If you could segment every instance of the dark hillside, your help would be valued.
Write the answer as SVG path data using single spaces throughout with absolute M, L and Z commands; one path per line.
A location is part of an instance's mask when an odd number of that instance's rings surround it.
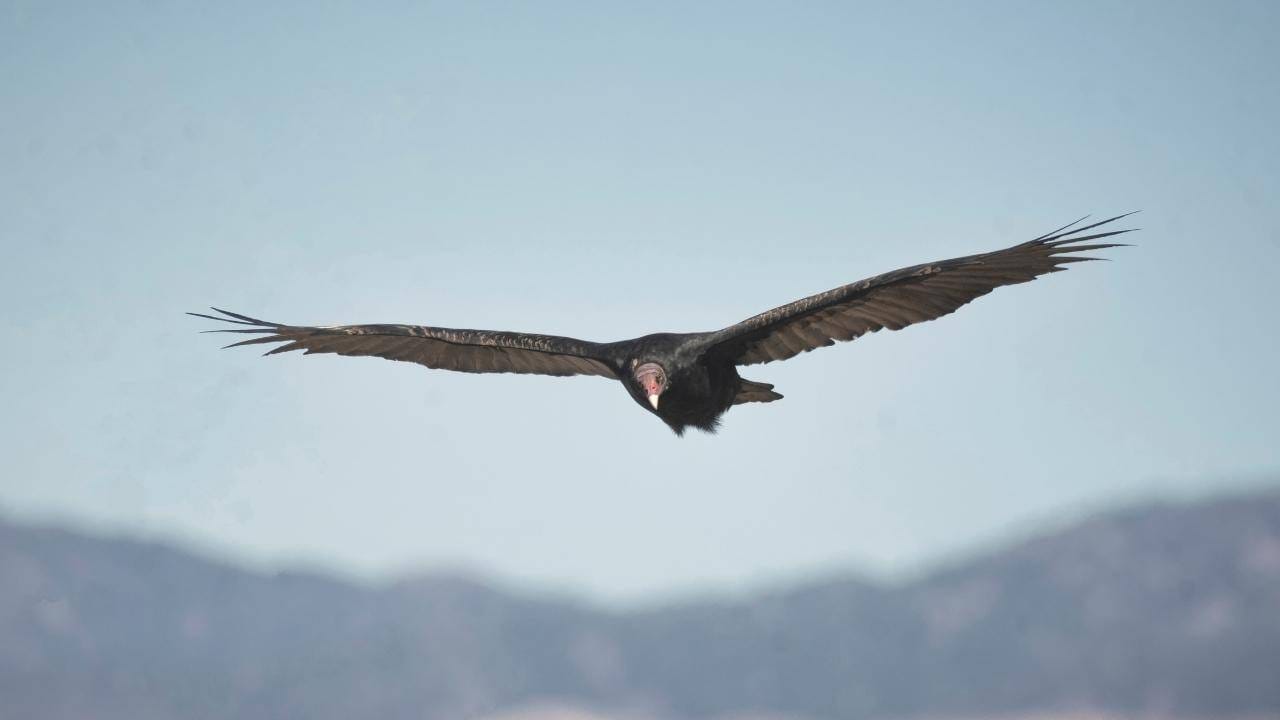
M 688 603 L 620 615 L 570 603 L 521 598 L 460 578 L 427 576 L 376 590 L 302 572 L 268 575 L 247 572 L 155 544 L 95 538 L 56 529 L 0 524 L 0 717 L 8 718 L 467 718 L 548 698 L 600 708 L 627 709 L 675 719 L 769 712 L 829 719 L 1093 711 L 1187 717 L 1280 716 L 1280 492 L 1187 505 L 1155 504 L 1108 514 L 894 587 L 841 578 L 738 601 Z

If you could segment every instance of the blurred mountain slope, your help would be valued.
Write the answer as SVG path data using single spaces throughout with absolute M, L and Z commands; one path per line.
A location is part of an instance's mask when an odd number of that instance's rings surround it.
M 53 528 L 0 523 L 0 718 L 421 718 L 447 720 L 513 713 L 510 717 L 709 718 L 749 717 L 860 718 L 1017 716 L 1027 714 L 1114 713 L 1166 717 L 1280 717 L 1280 490 L 1189 504 L 1154 503 L 1111 513 L 892 586 L 843 577 L 736 600 L 704 600 L 619 614 L 560 599 L 520 597 L 459 576 L 427 576 L 375 589 L 308 573 L 259 574 L 151 543 L 93 537 Z

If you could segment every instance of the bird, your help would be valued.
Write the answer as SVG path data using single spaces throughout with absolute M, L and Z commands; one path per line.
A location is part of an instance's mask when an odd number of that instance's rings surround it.
M 1035 239 L 1000 250 L 906 267 L 799 299 L 713 332 L 658 333 L 616 342 L 594 342 L 552 335 L 397 324 L 309 326 L 279 324 L 212 307 L 214 314 L 186 313 L 238 326 L 203 331 L 257 335 L 223 347 L 277 344 L 263 355 L 297 351 L 355 356 L 371 356 L 420 364 L 429 368 L 474 373 L 513 373 L 557 376 L 588 375 L 619 381 L 637 404 L 663 421 L 679 437 L 690 427 L 714 434 L 724 414 L 736 404 L 775 402 L 783 397 L 771 384 L 742 378 L 737 368 L 778 361 L 884 329 L 897 330 L 946 315 L 999 287 L 1027 282 L 1045 274 L 1064 270 L 1069 263 L 1102 259 L 1075 254 L 1127 245 L 1100 241 L 1135 230 L 1103 228 L 1133 212 L 1085 225 L 1088 215 Z

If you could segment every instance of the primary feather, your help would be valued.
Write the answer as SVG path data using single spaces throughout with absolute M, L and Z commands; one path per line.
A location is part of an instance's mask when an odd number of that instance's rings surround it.
M 570 338 L 520 333 L 454 329 L 411 325 L 385 324 L 335 326 L 291 326 L 270 322 L 212 307 L 223 318 L 197 312 L 190 315 L 248 326 L 243 328 L 214 330 L 218 332 L 257 334 L 261 336 L 229 344 L 226 348 L 265 343 L 284 343 L 264 353 L 268 355 L 299 350 L 305 354 L 328 353 L 350 356 L 372 356 L 421 364 L 430 368 L 477 373 L 504 372 L 561 376 L 580 374 L 617 377 L 612 370 L 594 357 L 600 345 Z
M 1131 231 L 1119 230 L 1080 235 L 1133 213 L 1129 213 L 1071 230 L 1084 218 L 1054 232 L 1003 250 L 904 268 L 807 297 L 760 314 L 716 333 L 713 352 L 726 354 L 740 366 L 781 360 L 839 341 L 847 341 L 884 328 L 895 330 L 945 315 L 1000 286 L 1027 282 L 1043 274 L 1060 271 L 1065 264 L 1096 259 L 1072 254 L 1122 245 L 1091 242 Z

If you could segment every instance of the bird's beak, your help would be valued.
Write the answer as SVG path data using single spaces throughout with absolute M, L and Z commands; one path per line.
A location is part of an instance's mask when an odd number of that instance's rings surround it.
M 651 405 L 655 411 L 659 408 L 659 394 L 648 394 L 648 400 Z

